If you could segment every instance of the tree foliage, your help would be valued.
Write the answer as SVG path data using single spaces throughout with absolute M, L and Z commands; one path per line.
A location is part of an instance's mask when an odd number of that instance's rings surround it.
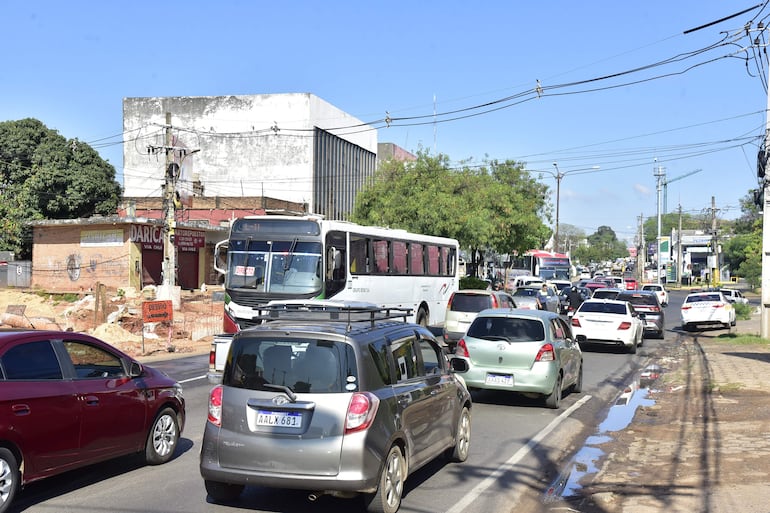
M 753 193 L 750 193 L 740 201 L 741 205 L 742 216 L 734 222 L 735 235 L 728 240 L 723 246 L 724 260 L 733 273 L 744 278 L 754 288 L 761 284 L 762 270 L 762 240 L 763 218 L 761 210 L 754 202 Z
M 629 256 L 628 249 L 625 243 L 617 239 L 615 232 L 608 226 L 600 226 L 595 233 L 588 236 L 587 239 L 588 244 L 580 246 L 573 251 L 573 256 L 576 261 L 585 264 L 592 262 L 614 261 L 619 258 L 624 258 Z
M 96 214 L 107 215 L 114 214 L 122 194 L 121 186 L 115 179 L 115 168 L 101 158 L 95 150 L 88 145 L 75 139 L 66 139 L 36 119 L 29 118 L 24 120 L 0 122 L 0 230 L 0 249 L 14 252 L 19 258 L 29 258 L 32 244 L 28 221 L 46 219 L 76 219 Z
M 415 161 L 405 161 L 393 159 L 382 162 L 372 181 L 358 193 L 351 219 L 361 224 L 385 226 L 421 233 L 458 239 L 462 248 L 471 249 L 472 254 L 480 254 L 489 249 L 502 253 L 522 252 L 542 246 L 550 235 L 550 230 L 541 220 L 548 215 L 545 200 L 548 188 L 531 177 L 521 164 L 511 161 L 486 161 L 480 166 L 462 165 L 459 170 L 450 168 L 448 156 L 442 155 L 432 156 L 420 150 Z

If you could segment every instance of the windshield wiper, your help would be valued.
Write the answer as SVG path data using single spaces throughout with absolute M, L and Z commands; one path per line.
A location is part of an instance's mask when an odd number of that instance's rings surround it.
M 295 393 L 287 386 L 271 384 L 268 383 L 263 385 L 263 387 L 270 389 L 282 391 L 286 394 L 292 403 L 296 402 L 297 398 Z

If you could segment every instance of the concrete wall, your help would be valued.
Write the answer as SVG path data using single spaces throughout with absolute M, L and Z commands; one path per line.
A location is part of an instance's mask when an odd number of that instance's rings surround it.
M 177 188 L 183 196 L 193 195 L 193 183 L 197 181 L 203 186 L 203 196 L 267 196 L 297 203 L 307 203 L 311 212 L 316 211 L 313 196 L 314 167 L 320 156 L 314 155 L 314 129 L 320 128 L 376 156 L 377 150 L 377 130 L 334 130 L 340 127 L 359 125 L 360 121 L 312 94 L 297 93 L 236 96 L 199 97 L 125 98 L 123 102 L 124 135 L 124 195 L 128 197 L 161 197 L 165 180 L 166 155 L 162 149 L 166 144 L 165 133 L 166 113 L 170 113 L 174 148 L 187 149 L 188 155 L 176 151 L 175 158 L 182 168 Z

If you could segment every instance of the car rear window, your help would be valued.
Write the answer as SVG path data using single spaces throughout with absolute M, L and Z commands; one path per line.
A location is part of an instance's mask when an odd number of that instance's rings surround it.
M 582 313 L 606 313 L 623 315 L 627 313 L 625 305 L 616 303 L 594 302 L 584 302 L 581 306 L 579 310 Z
M 489 295 L 475 294 L 456 294 L 452 300 L 450 309 L 451 311 L 468 312 L 479 312 L 491 306 L 490 297 Z
M 513 342 L 541 341 L 545 339 L 545 331 L 543 323 L 539 320 L 535 319 L 500 317 L 477 317 L 468 329 L 467 335 L 474 338 L 498 340 L 503 339 Z
M 624 294 L 620 293 L 615 299 L 629 302 L 634 305 L 657 306 L 657 297 L 653 294 Z
M 690 296 L 686 298 L 686 303 L 699 302 L 710 302 L 712 301 L 721 302 L 720 294 L 707 294 L 705 295 Z
M 258 390 L 275 390 L 271 385 L 284 386 L 297 393 L 335 393 L 357 390 L 357 372 L 354 351 L 348 344 L 324 340 L 250 337 L 241 339 L 234 343 L 223 373 L 223 384 L 234 387 Z

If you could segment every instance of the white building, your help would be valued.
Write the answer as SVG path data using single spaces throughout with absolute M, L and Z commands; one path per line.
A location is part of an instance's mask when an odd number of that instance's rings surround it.
M 377 130 L 310 93 L 232 96 L 191 97 L 125 98 L 123 102 L 124 146 L 124 196 L 137 198 L 162 197 L 166 180 L 167 156 L 181 167 L 175 190 L 180 193 L 182 203 L 190 196 L 215 197 L 270 197 L 307 205 L 306 211 L 321 214 L 334 219 L 348 219 L 356 193 L 375 170 L 377 153 Z

